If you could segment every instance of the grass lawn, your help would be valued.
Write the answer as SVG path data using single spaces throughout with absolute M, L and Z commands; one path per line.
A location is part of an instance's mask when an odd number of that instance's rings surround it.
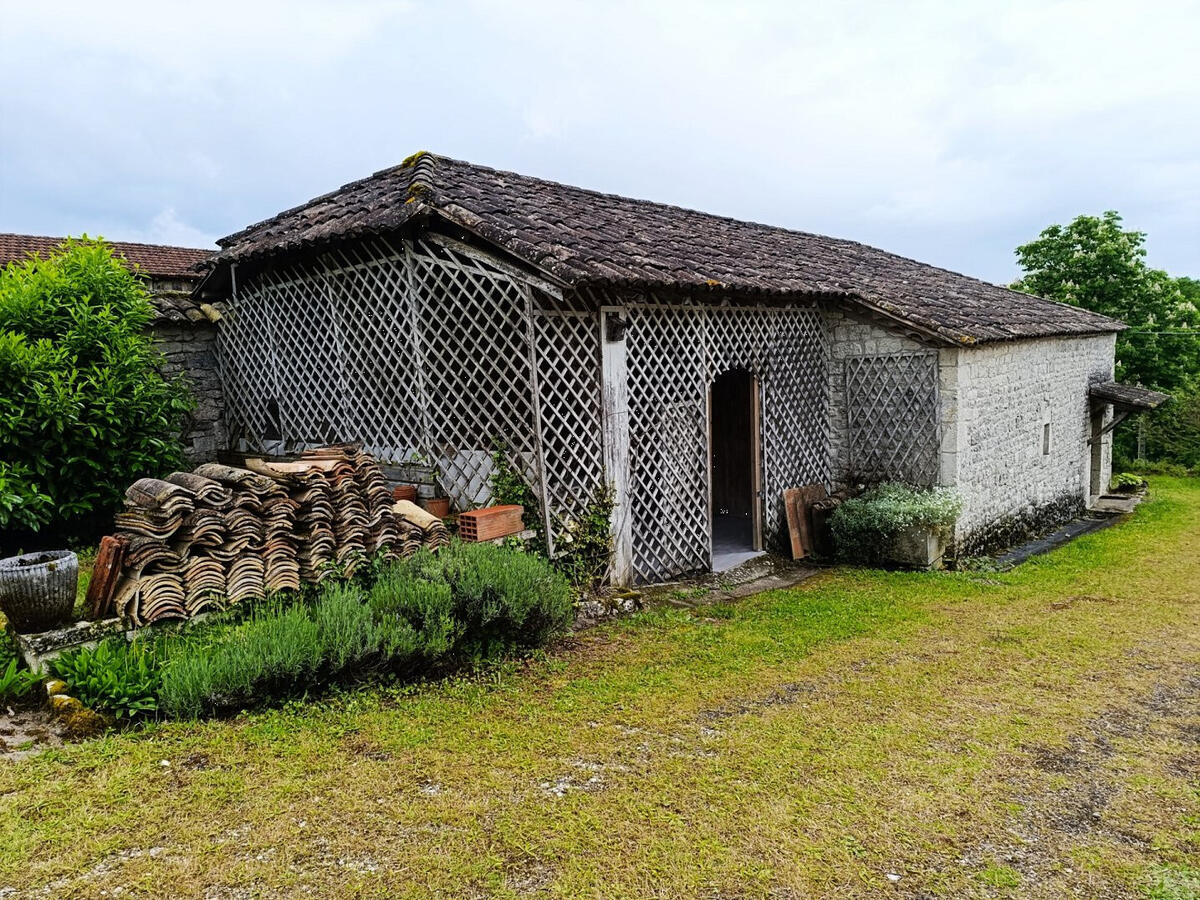
M 548 655 L 467 679 L 399 689 L 374 688 L 218 723 L 162 725 L 79 744 L 0 767 L 0 887 L 39 896 L 128 896 L 765 897 L 1200 897 L 1200 480 L 1161 479 L 1134 518 L 1006 573 L 912 574 L 833 570 L 790 590 L 763 594 L 729 606 L 654 611 L 584 633 Z

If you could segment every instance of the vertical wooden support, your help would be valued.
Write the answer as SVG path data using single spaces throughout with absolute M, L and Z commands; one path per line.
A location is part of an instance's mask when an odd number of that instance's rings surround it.
M 223 386 L 229 383 L 226 365 L 226 355 L 228 351 L 226 345 L 228 321 L 218 320 L 216 324 L 216 339 L 215 343 L 216 369 L 219 382 Z M 230 263 L 230 309 L 236 317 L 239 302 L 237 279 L 237 262 Z M 230 425 L 229 410 L 224 413 L 226 417 L 225 423 L 228 430 Z M 229 450 L 232 446 L 232 435 L 227 432 L 227 439 L 231 442 Z
M 430 465 L 436 465 L 441 452 L 434 445 L 434 432 L 432 420 L 432 406 L 425 375 L 425 347 L 422 324 L 423 311 L 420 307 L 421 293 L 416 284 L 416 266 L 412 241 L 405 238 L 403 243 L 405 271 L 409 297 L 408 346 L 414 362 L 413 368 L 421 425 L 420 430 L 422 446 L 416 449 L 428 456 Z M 440 485 L 441 490 L 445 490 L 445 485 Z
M 705 440 L 705 469 L 707 508 L 707 550 L 706 571 L 713 571 L 714 543 L 714 475 L 712 414 L 713 402 L 713 385 L 714 377 L 710 370 L 706 375 L 707 387 L 704 393 L 703 423 Z
M 333 354 L 336 365 L 335 378 L 337 389 L 336 419 L 335 432 L 339 436 L 354 432 L 346 426 L 351 420 L 350 395 L 351 387 L 347 377 L 344 355 L 345 346 L 340 321 L 340 306 L 335 289 L 335 283 L 328 263 L 323 260 L 318 260 L 318 264 L 322 266 L 321 279 L 329 311 L 329 324 L 333 339 Z
M 525 311 L 529 373 L 534 431 L 534 445 L 539 484 L 547 556 L 552 559 L 555 553 L 554 540 L 554 527 L 551 515 L 542 432 L 543 422 L 541 404 L 536 341 L 536 331 L 532 288 L 527 284 L 522 283 L 521 287 L 526 303 Z
M 751 456 L 753 493 L 752 504 L 752 545 L 754 550 L 763 550 L 763 516 L 764 496 L 762 462 L 762 381 L 757 373 L 752 373 L 751 378 L 752 402 L 752 439 Z
M 625 331 L 626 319 L 623 307 L 600 307 L 600 322 L 602 398 L 601 412 L 605 476 L 614 496 L 612 527 L 614 550 L 610 579 L 614 585 L 627 586 L 632 578 L 632 520 L 630 500 L 629 404 Z

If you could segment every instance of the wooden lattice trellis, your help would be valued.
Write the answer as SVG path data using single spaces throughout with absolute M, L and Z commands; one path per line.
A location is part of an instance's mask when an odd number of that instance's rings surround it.
M 851 475 L 870 482 L 894 480 L 925 486 L 935 485 L 938 478 L 939 429 L 938 422 L 938 354 L 917 352 L 852 357 L 844 361 L 845 387 Z
M 628 434 L 630 468 L 627 516 L 632 534 L 632 576 L 641 581 L 707 568 L 711 561 L 707 390 L 718 373 L 742 367 L 757 373 L 761 387 L 765 535 L 782 533 L 781 490 L 791 485 L 827 480 L 825 338 L 820 315 L 813 305 L 714 307 L 663 302 L 654 296 L 564 292 L 456 241 L 429 234 L 412 240 L 374 238 L 259 271 L 236 285 L 219 343 L 230 429 L 246 450 L 288 451 L 336 440 L 357 440 L 381 460 L 402 463 L 423 459 L 439 468 L 439 480 L 459 509 L 489 500 L 493 446 L 499 440 L 538 494 L 541 514 L 558 527 L 581 511 L 606 481 L 602 388 L 601 306 L 627 311 L 627 409 L 617 411 Z
M 604 468 L 600 402 L 601 397 L 598 314 L 586 311 L 563 309 L 540 309 L 533 316 L 542 447 L 546 474 L 545 489 L 554 524 L 561 526 L 563 516 L 579 516 L 604 485 Z
M 654 302 L 653 296 L 625 300 L 628 317 L 628 421 L 631 467 L 632 570 L 635 580 L 648 581 L 711 567 L 711 525 L 708 436 L 708 388 L 719 373 L 739 367 L 756 373 L 762 388 L 761 436 L 763 464 L 764 536 L 776 545 L 783 533 L 784 513 L 780 497 L 784 487 L 828 480 L 826 338 L 820 312 L 811 305 L 791 307 L 712 307 Z M 621 297 L 607 296 L 602 303 L 616 305 Z
M 325 253 L 289 266 L 270 270 L 237 287 L 219 345 L 231 430 L 249 450 L 292 450 L 336 439 L 362 441 L 366 450 L 383 460 L 400 463 L 423 459 L 438 468 L 440 482 L 459 508 L 468 508 L 489 499 L 493 444 L 505 443 L 514 462 L 540 491 L 528 285 L 479 259 L 433 241 L 389 242 L 381 239 Z

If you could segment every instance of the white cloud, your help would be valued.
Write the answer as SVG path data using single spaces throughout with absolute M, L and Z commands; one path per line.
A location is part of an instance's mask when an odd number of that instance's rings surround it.
M 145 231 L 130 231 L 128 240 L 137 242 L 189 247 L 205 248 L 214 246 L 217 236 L 203 231 L 180 219 L 175 209 L 168 207 L 156 214 Z
M 1116 206 L 1149 235 L 1152 262 L 1200 275 L 1196 148 L 1200 143 L 1200 63 L 1193 44 L 1200 16 L 1197 2 L 910 2 L 549 2 L 243 2 L 191 7 L 153 3 L 11 5 L 0 45 L 0 229 L 140 233 L 223 234 L 424 149 L 603 189 L 854 238 L 996 280 L 1012 276 L 1011 248 L 1052 221 Z M 154 223 L 169 209 L 179 225 Z

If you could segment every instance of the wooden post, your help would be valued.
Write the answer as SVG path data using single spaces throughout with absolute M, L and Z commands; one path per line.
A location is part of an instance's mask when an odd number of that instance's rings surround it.
M 610 577 L 614 585 L 627 586 L 632 578 L 632 522 L 630 500 L 629 412 L 625 328 L 626 322 L 624 309 L 620 307 L 600 307 L 600 336 L 602 351 L 602 421 L 605 476 L 614 493 L 612 524 L 614 551 Z
M 762 463 L 762 383 L 757 373 L 752 373 L 751 378 L 752 400 L 752 505 L 752 545 L 754 550 L 759 551 L 763 550 L 763 515 L 764 497 Z
M 526 337 L 531 395 L 533 414 L 535 459 L 539 482 L 538 489 L 540 496 L 547 556 L 553 560 L 555 553 L 555 539 L 548 487 L 548 479 L 542 435 L 542 427 L 543 423 L 537 362 L 536 338 L 532 287 L 522 282 L 521 286 L 526 302 L 525 316 L 527 332 Z
M 414 245 L 410 239 L 405 239 L 403 244 L 406 284 L 408 291 L 408 309 L 409 319 L 407 326 L 408 350 L 412 354 L 414 378 L 419 404 L 421 447 L 412 449 L 427 454 L 430 465 L 436 465 L 441 456 L 440 448 L 435 445 L 432 415 L 432 405 L 425 376 L 424 339 L 422 324 L 424 313 L 421 292 L 418 288 Z M 439 484 L 439 479 L 435 476 L 435 490 L 449 491 L 444 484 Z

